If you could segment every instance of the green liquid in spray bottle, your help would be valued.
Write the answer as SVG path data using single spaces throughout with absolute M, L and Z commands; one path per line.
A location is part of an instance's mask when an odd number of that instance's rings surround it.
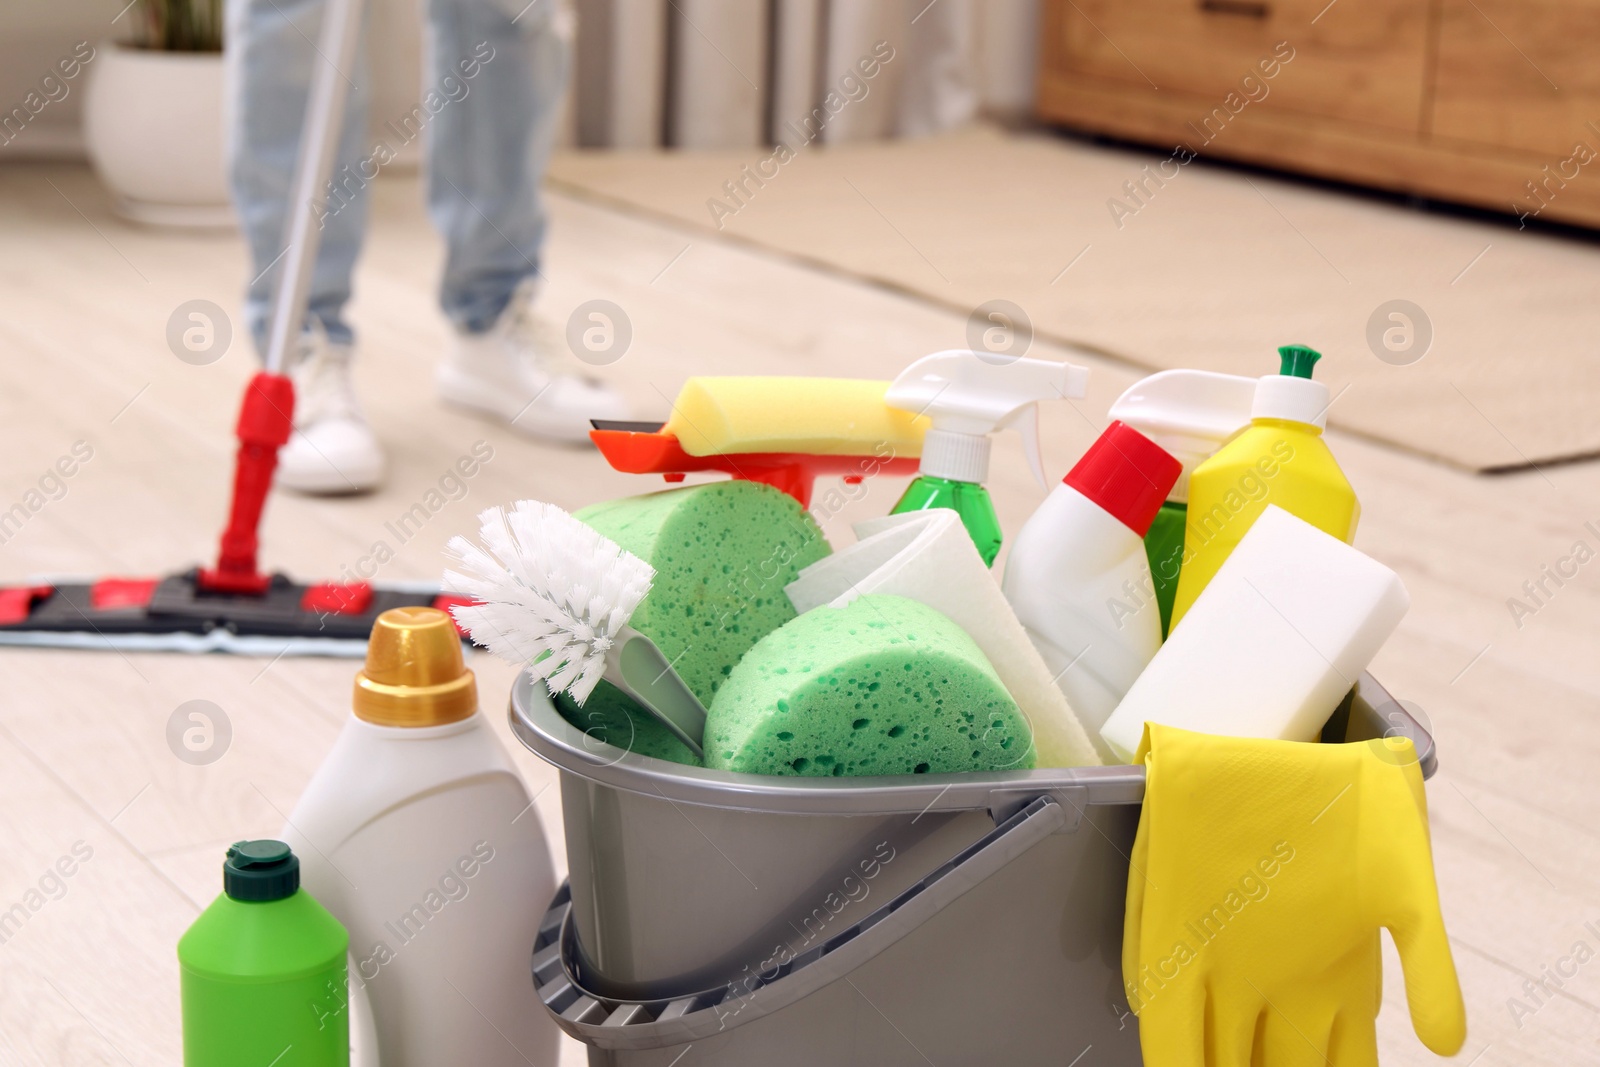
M 935 508 L 949 508 L 957 512 L 986 565 L 992 566 L 1002 544 L 1002 530 L 989 493 L 983 485 L 930 476 L 919 476 L 908 487 L 890 514 L 898 514 Z
M 348 934 L 340 922 L 299 886 L 299 861 L 284 842 L 262 840 L 240 842 L 229 849 L 224 865 L 224 891 L 196 920 L 178 943 L 185 1067 L 230 1067 L 247 1063 L 280 1067 L 349 1067 L 349 1023 L 347 979 Z

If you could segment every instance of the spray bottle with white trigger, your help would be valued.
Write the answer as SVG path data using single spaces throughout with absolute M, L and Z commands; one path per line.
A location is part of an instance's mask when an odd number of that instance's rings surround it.
M 917 360 L 895 379 L 885 396 L 889 406 L 930 417 L 931 425 L 924 440 L 919 473 L 892 510 L 893 514 L 932 508 L 951 508 L 958 513 L 985 563 L 992 566 L 1003 538 L 990 495 L 982 483 L 987 479 L 992 434 L 1009 427 L 1020 432 L 1029 464 L 1042 489 L 1046 485 L 1038 437 L 1038 401 L 1084 396 L 1089 369 L 1071 364 L 1025 358 L 1003 360 L 989 353 L 957 349 L 935 353 Z

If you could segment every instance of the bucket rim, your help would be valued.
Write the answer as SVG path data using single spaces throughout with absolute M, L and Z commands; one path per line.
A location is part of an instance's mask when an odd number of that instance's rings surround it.
M 560 771 L 611 788 L 695 806 L 760 813 L 804 815 L 894 815 L 968 811 L 1010 812 L 1033 797 L 1050 794 L 1067 806 L 1141 804 L 1144 792 L 1144 767 L 1131 765 L 871 777 L 778 777 L 693 767 L 630 752 L 597 740 L 564 719 L 542 687 L 523 671 L 511 686 L 508 715 L 511 730 L 522 745 Z M 1436 763 L 1433 739 L 1425 729 L 1369 675 L 1363 674 L 1352 694 L 1330 720 L 1328 730 L 1340 724 L 1341 741 L 1396 734 L 1413 738 L 1425 778 L 1432 776 Z
M 770 776 L 697 767 L 633 753 L 595 739 L 563 718 L 545 691 L 527 673 L 520 673 L 511 689 L 508 717 L 513 734 L 529 750 L 559 770 L 616 789 L 698 806 L 774 814 L 817 815 L 916 815 L 931 811 L 966 811 L 1013 807 L 1023 797 L 1065 793 L 1079 804 L 1139 804 L 1143 798 L 1144 767 L 1116 766 L 881 776 L 831 777 Z

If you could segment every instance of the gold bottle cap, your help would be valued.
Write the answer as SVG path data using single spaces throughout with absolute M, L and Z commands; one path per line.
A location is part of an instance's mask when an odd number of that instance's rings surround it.
M 443 725 L 465 719 L 476 710 L 478 701 L 474 674 L 465 667 L 459 634 L 447 613 L 432 607 L 410 606 L 387 610 L 378 616 L 371 632 L 364 669 L 356 674 L 352 708 L 359 719 L 382 726 L 422 727 Z

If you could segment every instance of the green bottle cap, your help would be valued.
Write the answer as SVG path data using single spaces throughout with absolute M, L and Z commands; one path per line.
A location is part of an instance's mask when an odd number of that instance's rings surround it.
M 270 902 L 293 896 L 300 884 L 300 862 L 286 843 L 274 840 L 237 841 L 227 852 L 223 870 L 224 891 L 231 899 L 247 902 Z
M 1321 357 L 1321 353 L 1307 346 L 1301 345 L 1287 345 L 1279 347 L 1278 351 L 1281 359 L 1280 375 L 1309 379 L 1313 377 L 1313 367 Z

